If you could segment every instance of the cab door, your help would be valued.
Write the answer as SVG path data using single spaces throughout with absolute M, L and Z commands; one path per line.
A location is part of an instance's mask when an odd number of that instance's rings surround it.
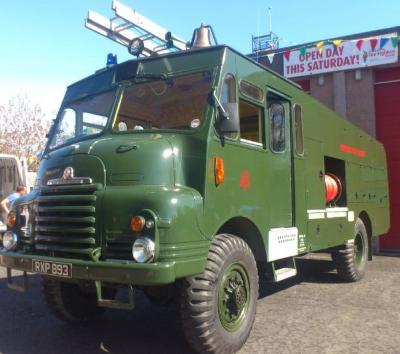
M 272 228 L 283 227 L 289 227 L 293 225 L 293 185 L 292 162 L 292 151 L 290 133 L 291 135 L 290 122 L 290 101 L 286 98 L 275 93 L 269 91 L 267 98 L 267 131 L 269 147 L 271 153 L 268 166 L 269 172 L 268 184 L 270 211 L 270 224 Z

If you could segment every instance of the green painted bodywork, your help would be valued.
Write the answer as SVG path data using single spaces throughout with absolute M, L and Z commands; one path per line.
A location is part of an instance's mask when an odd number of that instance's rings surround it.
M 45 151 L 38 174 L 38 184 L 34 191 L 15 203 L 15 210 L 27 203 L 43 201 L 48 209 L 68 206 L 68 198 L 81 198 L 95 213 L 85 219 L 92 237 L 87 237 L 88 248 L 77 252 L 66 244 L 55 249 L 36 250 L 34 234 L 15 252 L 0 251 L 0 262 L 3 266 L 30 271 L 33 259 L 71 263 L 73 278 L 97 280 L 138 285 L 149 285 L 171 283 L 177 279 L 200 273 L 205 267 L 210 240 L 220 232 L 234 233 L 248 242 L 258 261 L 267 261 L 269 229 L 297 226 L 299 236 L 299 254 L 342 245 L 353 237 L 354 222 L 361 215 L 368 220 L 371 235 L 376 236 L 385 233 L 389 228 L 388 191 L 385 152 L 380 143 L 306 94 L 294 84 L 224 45 L 126 62 L 93 75 L 69 87 L 62 107 L 70 101 L 118 87 L 109 123 L 101 134 L 86 137 L 69 145 Z M 236 81 L 245 80 L 261 88 L 265 94 L 262 102 L 246 97 L 237 89 L 238 98 L 263 108 L 264 137 L 262 145 L 249 144 L 236 139 L 221 139 L 215 128 L 217 108 L 210 98 L 201 125 L 193 130 L 175 130 L 112 132 L 112 122 L 116 117 L 123 87 L 137 76 L 149 74 L 171 76 L 206 70 L 212 72 L 212 88 L 219 96 L 224 76 L 229 73 L 236 77 Z M 269 147 L 267 96 L 269 92 L 282 97 L 291 113 L 294 104 L 301 105 L 303 114 L 304 155 L 300 156 L 294 152 L 293 113 L 287 115 L 286 133 L 289 138 L 285 152 L 281 154 L 272 153 Z M 320 174 L 324 172 L 324 156 L 344 160 L 346 175 L 347 209 L 354 212 L 354 221 L 342 218 L 309 220 L 307 211 L 325 209 L 325 189 Z M 148 264 L 138 264 L 131 258 L 130 249 L 135 238 L 145 235 L 156 242 L 156 253 L 154 261 Z M 60 178 L 67 165 L 74 168 L 76 176 L 89 177 L 93 180 L 91 186 L 46 186 L 48 179 Z M 147 215 L 155 220 L 155 229 L 144 234 L 134 234 L 129 227 L 131 217 L 136 214 Z M 222 184 L 215 185 L 214 157 L 221 157 L 224 162 L 225 178 Z M 364 158 L 340 150 L 341 144 L 365 151 Z M 115 258 L 112 251 L 126 253 L 126 259 Z M 74 231 L 74 227 L 58 226 L 65 229 L 64 236 Z M 57 207 L 43 197 L 53 195 Z M 122 153 L 117 151 L 120 146 L 129 147 Z M 242 176 L 246 176 L 246 186 L 241 185 Z M 78 202 L 76 210 L 84 209 Z M 82 193 L 93 197 L 81 197 Z M 15 231 L 21 233 L 18 224 Z

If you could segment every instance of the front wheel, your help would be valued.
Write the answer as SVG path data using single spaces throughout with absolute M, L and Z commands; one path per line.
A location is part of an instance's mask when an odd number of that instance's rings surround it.
M 337 250 L 332 253 L 332 258 L 335 264 L 339 276 L 345 281 L 354 282 L 360 280 L 365 274 L 369 248 L 368 237 L 365 225 L 362 220 L 358 218 L 355 224 L 354 231 L 354 237 L 353 242 L 347 244 L 344 249 Z
M 215 237 L 211 244 L 208 256 L 206 268 L 202 274 L 187 278 L 182 290 L 181 305 L 181 314 L 184 331 L 187 339 L 194 349 L 201 353 L 234 353 L 242 347 L 249 335 L 254 321 L 256 310 L 256 304 L 258 296 L 258 277 L 257 266 L 253 254 L 246 242 L 236 236 L 225 234 L 220 234 Z

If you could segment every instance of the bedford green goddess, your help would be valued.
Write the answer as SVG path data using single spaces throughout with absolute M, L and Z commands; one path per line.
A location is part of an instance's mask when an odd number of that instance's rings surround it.
M 385 233 L 389 226 L 388 193 L 385 153 L 381 144 L 313 99 L 291 82 L 226 46 L 212 46 L 128 61 L 102 70 L 68 87 L 61 109 L 51 130 L 33 191 L 16 202 L 8 220 L 8 228 L 0 254 L 1 265 L 7 268 L 9 286 L 22 290 L 26 284 L 15 284 L 12 269 L 42 274 L 45 299 L 55 315 L 69 322 L 81 322 L 99 315 L 101 307 L 134 308 L 133 291 L 140 288 L 153 302 L 179 301 L 184 331 L 189 342 L 199 352 L 227 353 L 237 351 L 247 339 L 255 317 L 260 271 L 267 273 L 272 281 L 281 281 L 297 274 L 294 257 L 321 250 L 331 253 L 340 277 L 347 281 L 358 281 L 364 274 L 367 260 L 372 258 L 371 247 L 373 237 Z M 118 288 L 128 288 L 128 302 L 117 301 L 115 295 Z

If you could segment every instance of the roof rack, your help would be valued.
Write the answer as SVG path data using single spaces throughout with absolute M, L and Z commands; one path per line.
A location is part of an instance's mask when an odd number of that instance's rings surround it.
M 141 55 L 148 56 L 184 50 L 188 49 L 188 43 L 142 15 L 135 10 L 128 7 L 116 0 L 112 0 L 112 9 L 115 13 L 115 17 L 109 19 L 89 9 L 87 18 L 85 20 L 85 27 L 110 39 L 126 47 L 131 54 L 137 56 Z

